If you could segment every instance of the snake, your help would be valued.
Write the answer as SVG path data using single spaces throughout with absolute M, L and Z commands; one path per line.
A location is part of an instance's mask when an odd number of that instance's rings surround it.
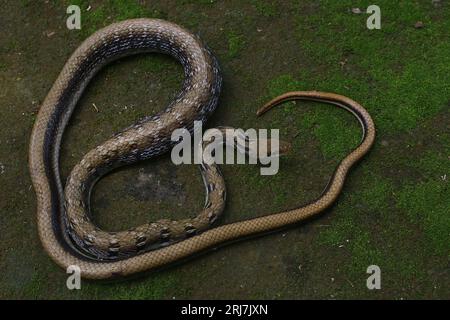
M 338 94 L 315 91 L 296 91 L 286 93 L 270 101 L 256 112 L 259 117 L 273 107 L 292 100 L 308 100 L 331 104 L 351 112 L 359 120 L 363 132 L 360 144 L 339 163 L 324 190 L 316 200 L 297 208 L 246 220 L 215 226 L 215 222 L 224 210 L 226 198 L 225 181 L 217 165 L 201 162 L 200 169 L 206 189 L 206 198 L 204 207 L 197 216 L 176 221 L 164 219 L 119 232 L 106 232 L 95 225 L 91 216 L 89 200 L 92 189 L 99 179 L 116 168 L 161 155 L 171 150 L 176 142 L 172 141 L 171 134 L 175 129 L 183 129 L 192 134 L 195 120 L 204 124 L 217 107 L 222 85 L 221 71 L 217 60 L 200 37 L 171 22 L 158 19 L 141 18 L 117 22 L 99 30 L 89 37 L 78 47 L 67 61 L 41 105 L 32 130 L 29 147 L 29 170 L 36 197 L 37 228 L 40 240 L 45 251 L 57 265 L 65 269 L 76 265 L 85 279 L 114 279 L 157 269 L 219 246 L 252 236 L 260 235 L 287 227 L 319 214 L 334 203 L 341 191 L 350 168 L 370 150 L 375 138 L 375 125 L 370 115 L 361 105 L 349 98 Z M 181 91 L 177 94 L 164 110 L 155 115 L 147 116 L 121 131 L 85 154 L 72 170 L 64 186 L 61 179 L 59 167 L 59 153 L 63 134 L 73 111 L 87 85 L 100 69 L 115 60 L 128 56 L 147 52 L 155 52 L 170 55 L 181 63 L 185 76 Z

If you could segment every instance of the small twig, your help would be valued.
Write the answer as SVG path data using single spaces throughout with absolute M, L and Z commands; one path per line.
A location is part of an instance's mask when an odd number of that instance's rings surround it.
M 354 286 L 352 282 L 347 278 L 345 279 L 348 281 L 352 288 L 354 288 Z

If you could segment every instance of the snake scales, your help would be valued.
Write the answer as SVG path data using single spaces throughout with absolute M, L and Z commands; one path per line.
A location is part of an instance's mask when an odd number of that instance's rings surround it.
M 340 162 L 326 188 L 318 199 L 297 209 L 215 227 L 209 228 L 223 210 L 225 201 L 225 184 L 218 168 L 202 164 L 202 173 L 207 189 L 207 200 L 204 208 L 195 218 L 176 221 L 165 219 L 125 231 L 114 233 L 102 231 L 91 222 L 89 215 L 89 198 L 92 187 L 99 178 L 116 167 L 157 156 L 169 150 L 174 145 L 170 138 L 172 131 L 178 128 L 185 128 L 192 132 L 194 120 L 205 122 L 216 107 L 222 82 L 217 61 L 200 39 L 184 29 L 172 23 L 155 19 L 134 19 L 113 24 L 100 30 L 84 41 L 68 60 L 40 108 L 32 133 L 29 150 L 29 167 L 37 202 L 37 225 L 40 238 L 45 250 L 56 263 L 64 268 L 73 265 L 80 266 L 82 277 L 94 279 L 104 279 L 128 275 L 157 268 L 229 241 L 274 230 L 301 221 L 322 211 L 333 203 L 342 189 L 345 178 L 351 166 L 367 153 L 374 141 L 375 129 L 372 119 L 364 108 L 349 98 L 335 94 L 312 91 L 287 93 L 271 101 L 258 111 L 258 116 L 281 102 L 296 99 L 319 101 L 339 106 L 353 113 L 363 126 L 363 136 L 361 144 Z M 59 174 L 59 152 L 62 135 L 72 112 L 86 86 L 99 69 L 113 60 L 140 52 L 159 52 L 171 55 L 180 61 L 184 69 L 185 77 L 182 89 L 165 110 L 156 115 L 144 118 L 87 153 L 71 172 L 64 189 Z

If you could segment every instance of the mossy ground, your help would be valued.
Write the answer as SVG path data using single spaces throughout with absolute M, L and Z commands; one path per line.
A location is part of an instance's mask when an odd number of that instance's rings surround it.
M 382 30 L 367 30 L 366 25 L 367 14 L 353 14 L 350 8 L 359 7 L 364 12 L 371 1 L 213 1 L 209 0 L 139 1 L 38 1 L 1 1 L 0 21 L 4 30 L 0 35 L 0 99 L 2 106 L 0 133 L 0 240 L 0 297 L 5 298 L 323 298 L 450 298 L 449 250 L 450 236 L 449 164 L 450 158 L 450 5 L 443 1 L 377 1 L 382 11 Z M 135 17 L 155 17 L 171 20 L 199 33 L 221 62 L 224 84 L 220 105 L 208 125 L 228 125 L 244 128 L 279 128 L 282 139 L 293 142 L 293 153 L 281 160 L 280 171 L 276 176 L 260 176 L 257 166 L 222 166 L 227 183 L 228 195 L 224 223 L 283 210 L 306 203 L 319 195 L 339 161 L 358 143 L 360 131 L 352 116 L 340 110 L 312 103 L 289 103 L 257 120 L 255 112 L 266 100 L 289 90 L 316 90 L 337 92 L 361 102 L 372 115 L 377 127 L 377 139 L 373 150 L 352 172 L 336 205 L 318 218 L 285 231 L 226 247 L 183 264 L 124 282 L 112 283 L 83 282 L 81 291 L 68 291 L 65 286 L 66 274 L 52 262 L 41 248 L 35 226 L 35 202 L 27 169 L 27 151 L 30 132 L 39 106 L 69 55 L 90 33 L 112 22 Z M 162 110 L 181 86 L 183 76 L 180 66 L 172 59 L 158 54 L 120 60 L 99 73 L 89 87 L 71 121 L 62 147 L 62 172 L 65 177 L 82 155 L 114 133 L 142 116 Z M 100 226 L 117 230 L 163 216 L 181 217 L 199 211 L 204 200 L 201 179 L 195 166 L 174 167 L 167 156 L 113 173 L 101 180 L 93 195 L 94 214 Z M 66 30 L 66 7 L 70 2 L 82 7 L 82 31 Z M 383 289 L 370 292 L 366 287 L 366 268 L 373 263 L 381 267 Z M 417 29 L 413 26 L 420 19 L 425 28 Z

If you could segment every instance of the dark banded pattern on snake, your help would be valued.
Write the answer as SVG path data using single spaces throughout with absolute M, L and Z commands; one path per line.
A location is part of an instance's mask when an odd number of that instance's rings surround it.
M 90 225 L 87 212 L 89 193 L 97 178 L 116 167 L 161 154 L 169 150 L 172 145 L 170 138 L 172 131 L 178 128 L 192 129 L 194 120 L 205 121 L 217 105 L 221 82 L 217 61 L 197 37 L 176 25 L 165 21 L 152 19 L 136 19 L 114 24 L 95 33 L 78 48 L 67 62 L 40 109 L 30 141 L 29 166 L 37 201 L 37 222 L 39 234 L 44 248 L 56 263 L 65 268 L 71 265 L 78 265 L 85 278 L 101 279 L 127 275 L 156 268 L 228 241 L 276 229 L 302 220 L 324 210 L 337 198 L 349 169 L 357 161 L 370 149 L 375 137 L 375 129 L 369 114 L 360 105 L 348 98 L 334 94 L 315 92 L 293 92 L 273 101 L 262 109 L 261 113 L 278 103 L 288 99 L 317 100 L 334 104 L 350 111 L 358 118 L 364 130 L 362 143 L 341 162 L 323 194 L 315 201 L 298 209 L 217 227 L 201 232 L 209 226 L 212 212 L 219 214 L 223 210 L 225 188 L 220 174 L 211 176 L 215 188 L 210 188 L 204 212 L 200 212 L 201 225 L 195 225 L 194 221 L 160 222 L 147 236 L 137 228 L 127 234 L 128 244 L 123 246 L 123 238 L 114 238 Z M 59 175 L 59 151 L 62 134 L 75 105 L 89 81 L 101 67 L 113 60 L 130 54 L 154 51 L 170 54 L 180 61 L 185 71 L 185 79 L 182 90 L 168 107 L 159 115 L 143 119 L 86 154 L 70 175 L 64 194 Z M 151 247 L 147 238 L 149 234 L 156 239 L 163 240 L 176 234 L 180 239 L 167 246 Z M 204 167 L 206 174 L 212 172 L 208 167 Z M 166 235 L 168 230 L 172 230 L 172 235 Z M 217 190 L 217 198 L 212 194 Z M 65 211 L 75 213 L 66 215 Z

